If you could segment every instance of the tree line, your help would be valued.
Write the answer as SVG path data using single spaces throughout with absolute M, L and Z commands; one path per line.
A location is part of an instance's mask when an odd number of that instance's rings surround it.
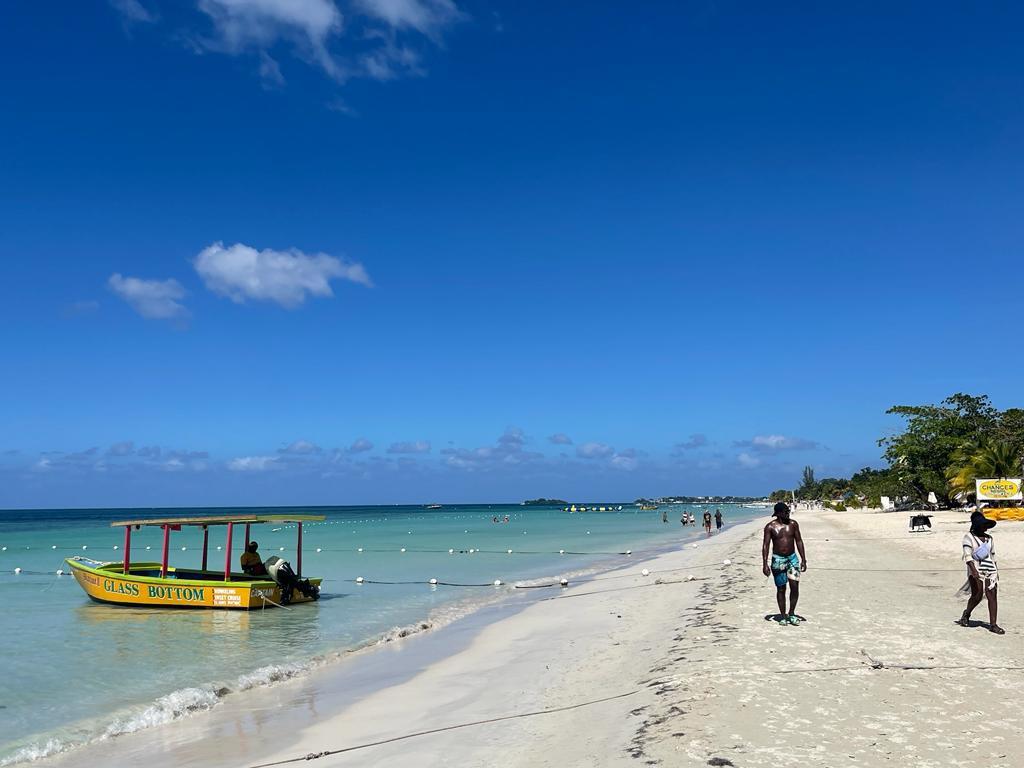
M 925 503 L 932 492 L 942 504 L 967 503 L 974 500 L 975 478 L 1021 477 L 1024 458 L 1024 409 L 1013 408 L 1002 411 L 995 408 L 987 397 L 958 393 L 946 398 L 939 405 L 893 406 L 885 412 L 902 417 L 905 423 L 901 432 L 877 440 L 888 466 L 881 469 L 865 467 L 848 478 L 816 479 L 813 467 L 805 467 L 800 485 L 793 490 L 781 489 L 771 493 L 770 501 L 797 499 L 848 502 L 879 507 L 881 496 Z

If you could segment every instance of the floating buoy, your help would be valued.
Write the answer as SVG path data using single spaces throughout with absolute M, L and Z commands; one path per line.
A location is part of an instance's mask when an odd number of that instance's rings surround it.
M 558 551 L 560 555 L 564 555 L 566 550 L 562 549 Z
M 62 569 L 58 569 L 56 572 L 57 577 L 58 576 L 60 576 L 64 575 L 64 571 Z
M 0 551 L 6 551 L 7 549 L 7 547 L 5 546 L 1 547 L 0 546 Z
M 438 581 L 436 578 L 431 578 L 428 582 L 432 585 L 437 585 Z
M 731 565 L 731 560 L 729 559 L 724 559 L 722 564 L 726 566 Z
M 286 549 L 283 547 L 279 547 L 279 551 L 283 551 L 282 552 Z
M 215 548 L 219 551 L 222 550 L 222 546 L 219 545 Z
M 560 584 L 563 588 L 564 587 L 568 586 L 569 581 L 565 578 L 561 578 L 563 579 L 560 579 Z
M 316 548 L 315 552 L 319 553 L 323 550 L 320 548 Z
M 186 551 L 187 549 L 187 547 L 183 546 L 181 547 L 181 551 Z
M 633 553 L 632 552 L 631 550 L 626 550 L 626 555 L 629 556 Z
M 150 544 L 149 546 L 148 544 L 145 549 L 148 550 L 152 549 L 151 548 Z M 219 547 L 218 548 L 219 550 Z
M 355 582 L 358 584 L 362 584 L 364 581 L 363 577 L 360 576 L 355 579 Z
M 51 547 L 52 550 L 56 550 L 58 546 L 54 545 L 52 546 Z
M 359 548 L 358 547 L 357 552 L 361 553 L 363 552 L 363 548 Z
M 590 535 L 591 532 L 590 531 L 586 531 L 586 535 Z
M 14 570 L 14 574 L 17 575 L 21 574 L 22 570 L 20 567 L 16 567 Z
M 114 545 L 113 548 L 114 550 L 118 550 L 118 545 Z
M 502 585 L 502 581 L 500 579 L 496 579 L 493 583 L 494 586 L 497 587 Z
M 449 554 L 454 554 L 454 549 L 451 549 L 451 547 L 448 551 Z
M 87 545 L 83 545 L 82 548 L 82 550 L 86 550 L 87 549 Z
M 645 568 L 641 571 L 641 575 L 645 577 L 650 575 L 650 573 L 649 569 Z
M 468 550 L 469 555 L 470 554 L 472 554 L 476 551 L 472 548 Z
M 402 547 L 400 550 L 401 553 L 405 553 L 406 552 L 406 548 Z
M 508 549 L 507 552 L 507 554 L 512 554 L 513 552 L 513 550 L 512 549 Z

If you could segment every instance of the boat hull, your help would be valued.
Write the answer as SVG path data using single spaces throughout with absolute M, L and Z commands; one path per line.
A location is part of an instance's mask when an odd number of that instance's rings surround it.
M 232 574 L 232 581 L 225 581 L 222 573 L 169 569 L 167 577 L 159 577 L 160 565 L 156 563 L 133 563 L 129 574 L 123 574 L 123 563 L 105 563 L 87 564 L 78 559 L 67 559 L 71 572 L 88 597 L 97 602 L 134 607 L 230 609 L 239 610 L 261 609 L 282 604 L 281 588 L 274 581 L 254 579 L 243 574 Z M 313 600 L 294 590 L 291 604 Z M 321 578 L 309 578 L 310 583 L 319 587 Z

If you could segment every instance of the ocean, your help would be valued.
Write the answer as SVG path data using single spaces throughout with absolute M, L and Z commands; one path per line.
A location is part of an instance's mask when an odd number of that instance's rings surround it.
M 431 511 L 420 506 L 287 508 L 62 510 L 0 511 L 0 595 L 8 616 L 3 671 L 5 694 L 0 703 L 0 766 L 31 760 L 210 710 L 226 695 L 308 672 L 343 653 L 455 620 L 488 603 L 518 599 L 529 590 L 515 588 L 601 573 L 704 534 L 678 522 L 684 509 L 700 517 L 703 505 L 668 505 L 652 512 L 616 502 L 611 511 L 568 514 L 559 508 L 512 505 L 448 505 Z M 324 577 L 320 602 L 256 611 L 145 609 L 96 604 L 88 600 L 62 560 L 76 555 L 120 562 L 123 530 L 109 527 L 112 520 L 159 517 L 264 513 L 324 514 L 326 522 L 303 524 L 303 575 Z M 264 558 L 274 553 L 294 562 L 296 528 L 264 524 L 251 529 Z M 171 565 L 200 566 L 202 530 L 188 527 L 171 535 Z M 145 528 L 132 534 L 132 560 L 160 560 L 161 531 Z M 722 504 L 727 525 L 763 515 L 764 509 Z M 223 565 L 224 528 L 210 529 L 210 568 Z M 237 530 L 231 561 L 236 572 L 242 544 Z M 429 580 L 479 586 L 429 585 Z

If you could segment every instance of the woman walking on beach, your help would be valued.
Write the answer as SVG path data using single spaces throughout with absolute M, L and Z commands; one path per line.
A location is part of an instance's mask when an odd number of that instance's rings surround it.
M 996 525 L 996 521 L 990 520 L 979 511 L 975 511 L 971 517 L 971 528 L 962 541 L 963 558 L 967 568 L 967 581 L 959 592 L 970 595 L 967 606 L 957 623 L 965 627 L 970 626 L 970 616 L 975 607 L 981 602 L 983 596 L 987 597 L 990 618 L 989 631 L 1001 635 L 1006 633 L 997 623 L 997 597 L 998 571 L 995 558 L 994 541 L 987 531 Z

